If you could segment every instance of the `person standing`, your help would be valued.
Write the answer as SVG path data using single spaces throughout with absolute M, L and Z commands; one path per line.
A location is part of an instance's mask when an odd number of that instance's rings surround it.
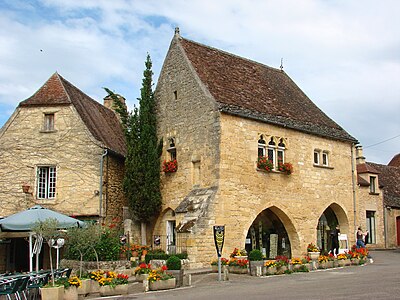
M 332 229 L 330 233 L 331 239 L 331 253 L 336 256 L 338 255 L 339 251 L 339 241 L 338 237 L 340 233 L 339 227 L 338 225 L 333 229 Z
M 358 227 L 358 229 L 356 235 L 357 239 L 357 243 L 356 244 L 357 248 L 365 248 L 365 245 L 364 241 L 365 237 L 368 233 L 368 231 L 364 232 L 362 231 L 361 227 Z

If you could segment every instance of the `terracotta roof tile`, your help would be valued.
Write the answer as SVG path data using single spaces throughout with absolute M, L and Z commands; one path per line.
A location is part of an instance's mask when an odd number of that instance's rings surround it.
M 389 166 L 373 163 L 367 162 L 372 166 L 380 172 L 379 178 L 379 182 L 383 189 L 384 201 L 385 205 L 392 207 L 400 208 L 400 167 Z
M 57 73 L 54 73 L 48 80 L 34 95 L 20 103 L 19 107 L 38 106 L 48 106 L 73 105 L 83 121 L 95 139 L 103 143 L 105 147 L 116 153 L 124 156 L 126 153 L 126 146 L 123 132 L 119 121 L 114 112 L 97 102 L 81 91 Z
M 391 160 L 388 165 L 391 166 L 400 167 L 400 153 L 396 155 L 395 155 Z
M 179 37 L 178 40 L 187 57 L 197 73 L 200 79 L 207 88 L 216 101 L 220 110 L 226 113 L 237 115 L 283 126 L 325 137 L 354 142 L 358 141 L 321 111 L 284 72 L 244 58 Z
M 360 174 L 366 173 L 379 174 L 380 172 L 373 167 L 370 163 L 364 163 L 362 164 L 357 164 L 356 169 L 357 169 L 357 173 Z
M 370 186 L 370 183 L 366 180 L 360 176 L 358 174 L 357 176 L 357 181 L 360 186 Z

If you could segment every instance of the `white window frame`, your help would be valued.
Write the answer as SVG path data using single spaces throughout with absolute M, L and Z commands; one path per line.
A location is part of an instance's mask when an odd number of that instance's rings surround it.
M 258 141 L 258 153 L 257 151 L 258 157 L 262 156 L 266 156 L 266 143 L 263 137 L 263 135 L 261 135 Z M 262 153 L 262 155 L 260 155 L 260 154 L 260 149 Z
M 313 153 L 313 161 L 314 165 L 320 165 L 320 150 L 316 150 L 316 148 Z M 317 157 L 317 162 L 316 160 Z
M 38 166 L 37 169 L 37 199 L 55 199 L 56 195 L 56 186 L 57 174 L 57 170 L 56 166 Z
M 329 166 L 329 156 L 327 151 L 323 151 L 322 154 L 322 165 L 325 166 Z M 325 159 L 325 163 L 324 161 Z
M 370 192 L 371 194 L 375 194 L 377 193 L 376 188 L 376 180 L 377 182 L 376 178 L 378 177 L 374 176 L 370 176 Z
M 168 154 L 169 152 L 170 157 L 170 161 L 178 160 L 177 159 L 177 152 L 175 142 L 175 138 L 170 138 L 169 141 L 169 148 L 167 150 Z

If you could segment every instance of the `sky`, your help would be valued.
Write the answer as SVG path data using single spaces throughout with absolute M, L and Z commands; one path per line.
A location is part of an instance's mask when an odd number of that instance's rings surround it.
M 362 144 L 367 161 L 386 164 L 400 151 L 400 17 L 400 1 L 380 0 L 273 0 L 190 0 L 141 0 L 0 0 L 0 128 L 6 122 L 20 102 L 33 95 L 55 71 L 100 103 L 106 95 L 103 86 L 126 97 L 129 110 L 133 108 L 139 96 L 146 56 L 148 52 L 152 58 L 155 85 L 176 27 L 180 27 L 180 33 L 183 37 L 277 68 L 283 63 L 284 70 L 316 105 Z

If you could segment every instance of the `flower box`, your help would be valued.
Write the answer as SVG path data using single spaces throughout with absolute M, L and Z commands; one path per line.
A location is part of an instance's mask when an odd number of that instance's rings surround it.
M 351 265 L 359 265 L 360 263 L 360 259 L 356 258 L 352 258 L 351 261 Z
M 90 293 L 91 291 L 91 284 L 92 280 L 90 279 L 85 279 L 81 280 L 81 286 L 77 288 L 77 291 L 78 295 L 86 295 Z
M 308 252 L 308 256 L 313 260 L 318 260 L 319 256 L 320 256 L 320 252 Z
M 262 261 L 251 261 L 249 262 L 250 268 L 250 275 L 253 276 L 260 276 L 262 275 L 262 271 L 264 264 L 265 263 L 261 260 Z
M 230 273 L 239 274 L 246 274 L 248 273 L 248 269 L 247 267 L 233 266 L 229 266 L 229 271 Z
M 64 289 L 64 291 L 63 300 L 78 300 L 78 294 L 77 287 L 73 286 L 69 286 L 69 287 Z
M 275 266 L 271 267 L 264 267 L 265 273 L 262 275 L 275 275 L 277 271 L 277 267 Z
M 111 285 L 100 286 L 99 292 L 101 297 L 108 296 L 123 295 L 127 295 L 128 293 L 128 284 L 121 284 L 123 285 L 109 286 Z
M 163 280 L 153 281 L 149 282 L 149 287 L 151 291 L 160 290 L 171 289 L 175 288 L 176 284 L 176 279 L 174 278 L 169 278 L 171 279 Z
M 277 267 L 276 275 L 277 273 L 277 275 L 284 274 L 288 269 L 289 268 L 285 265 Z
M 146 274 L 137 274 L 135 275 L 136 281 L 142 282 L 148 280 L 148 278 L 149 274 L 145 273 Z
M 64 295 L 64 286 L 54 286 L 56 287 L 52 287 L 40 288 L 41 298 L 43 300 L 62 300 Z

